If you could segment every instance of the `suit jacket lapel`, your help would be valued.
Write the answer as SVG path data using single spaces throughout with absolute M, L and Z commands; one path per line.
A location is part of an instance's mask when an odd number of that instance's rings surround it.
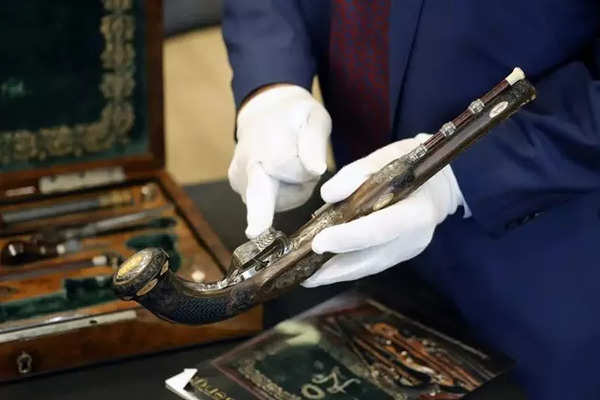
M 389 40 L 390 86 L 389 94 L 390 98 L 390 114 L 392 130 L 392 139 L 400 139 L 395 137 L 396 117 L 400 101 L 403 84 L 405 79 L 411 53 L 420 18 L 424 0 L 392 0 L 390 14 L 390 36 Z

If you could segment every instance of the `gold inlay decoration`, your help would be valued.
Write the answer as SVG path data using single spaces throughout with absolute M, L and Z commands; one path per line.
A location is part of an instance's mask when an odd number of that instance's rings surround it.
M 72 126 L 63 125 L 44 128 L 35 131 L 21 130 L 0 132 L 0 163 L 5 165 L 14 162 L 42 161 L 53 157 L 74 156 L 78 157 L 86 153 L 95 153 L 108 150 L 116 144 L 128 144 L 130 132 L 134 125 L 135 116 L 132 98 L 136 83 L 134 78 L 135 68 L 135 50 L 133 42 L 135 34 L 135 18 L 130 14 L 133 7 L 133 0 L 101 0 L 106 14 L 101 18 L 99 30 L 104 39 L 104 48 L 100 55 L 100 61 L 103 67 L 103 73 L 99 89 L 105 100 L 105 105 L 96 121 Z
M 117 279 L 121 281 L 129 281 L 133 277 L 137 276 L 137 272 L 138 274 L 148 263 L 150 258 L 150 254 L 147 250 L 143 250 L 128 258 L 119 268 L 116 274 Z

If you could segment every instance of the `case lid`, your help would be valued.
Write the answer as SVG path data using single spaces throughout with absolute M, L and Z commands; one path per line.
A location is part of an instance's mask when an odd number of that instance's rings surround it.
M 0 9 L 0 22 L 4 35 L 0 48 L 3 61 L 0 67 L 0 187 L 19 180 L 34 179 L 49 174 L 119 165 L 131 170 L 158 168 L 164 166 L 164 153 L 162 91 L 162 13 L 160 0 L 89 0 L 83 1 L 61 0 L 22 0 Z

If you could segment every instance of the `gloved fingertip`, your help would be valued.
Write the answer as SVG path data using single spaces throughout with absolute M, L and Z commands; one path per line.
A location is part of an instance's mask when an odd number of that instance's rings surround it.
M 245 234 L 248 239 L 253 239 L 257 237 L 260 233 L 261 231 L 255 227 L 253 226 L 248 226 L 245 231 Z
M 365 169 L 364 163 L 356 162 L 347 166 L 346 166 L 339 171 L 331 178 L 321 186 L 321 195 L 324 201 L 331 203 L 343 200 L 352 194 L 369 176 L 369 171 Z
M 266 173 L 260 164 L 256 164 L 249 168 L 248 175 L 248 185 L 246 189 L 247 223 L 246 235 L 249 237 L 255 237 L 267 229 L 272 225 L 276 200 L 278 191 L 278 183 Z
M 318 254 L 322 254 L 328 250 L 327 241 L 326 236 L 323 235 L 323 232 L 320 232 L 320 233 L 316 235 L 312 242 L 311 246 L 313 251 L 314 252 Z
M 310 279 L 312 278 L 308 278 L 308 279 L 301 283 L 301 287 L 302 286 L 306 288 L 313 288 L 319 286 L 318 283 L 314 282 L 315 281 Z
M 327 169 L 326 158 L 327 160 L 327 153 L 328 139 L 331 128 L 331 124 L 327 124 L 328 114 L 322 115 L 318 112 L 312 112 L 307 117 L 306 124 L 301 127 L 298 137 L 298 156 L 305 169 L 316 176 L 322 175 Z M 317 109 L 322 108 L 319 103 Z
M 316 275 L 313 275 L 305 280 L 305 281 L 301 283 L 302 286 L 306 288 L 313 288 L 333 283 L 334 282 L 329 282 Z
M 326 158 L 325 154 L 319 154 L 319 152 L 312 148 L 306 149 L 306 143 L 303 147 L 300 143 L 299 148 L 299 157 L 301 162 L 303 166 L 309 173 L 313 175 L 318 176 L 322 175 L 327 169 Z
M 321 197 L 325 203 L 334 203 L 344 199 L 344 197 L 338 193 L 335 182 L 330 179 L 321 186 L 320 191 Z
M 320 161 L 316 161 L 314 162 L 305 166 L 310 173 L 319 176 L 325 173 L 327 169 L 327 164 L 324 162 Z
M 266 214 L 264 218 L 259 218 L 255 215 L 251 218 L 249 218 L 248 224 L 245 233 L 248 238 L 251 239 L 255 238 L 268 229 L 272 226 L 273 219 L 271 214 L 270 216 L 266 216 Z

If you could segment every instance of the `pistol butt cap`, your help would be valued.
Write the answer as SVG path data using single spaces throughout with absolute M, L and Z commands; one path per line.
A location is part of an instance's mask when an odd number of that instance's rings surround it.
M 168 255 L 164 250 L 157 248 L 146 248 L 136 253 L 124 261 L 118 268 L 116 272 L 113 276 L 113 288 L 118 297 L 124 300 L 130 300 L 139 295 L 145 294 L 154 287 L 159 276 L 163 274 L 168 266 Z

